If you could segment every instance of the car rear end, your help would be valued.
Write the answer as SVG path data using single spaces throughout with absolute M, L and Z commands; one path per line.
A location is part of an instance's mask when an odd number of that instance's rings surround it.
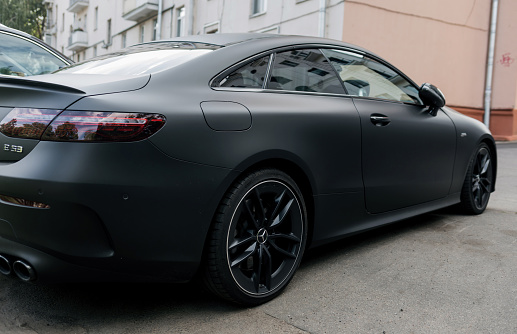
M 0 78 L 0 273 L 14 275 L 25 281 L 55 282 L 60 281 L 123 280 L 152 280 L 185 281 L 193 276 L 199 264 L 206 232 L 213 212 L 203 210 L 200 203 L 213 201 L 213 193 L 228 176 L 230 170 L 177 160 L 165 154 L 147 139 L 167 125 L 167 115 L 146 110 L 135 111 L 110 101 L 112 95 L 116 101 L 129 101 L 136 95 L 146 97 L 145 88 L 152 75 L 136 71 L 130 75 L 62 74 L 40 76 L 36 79 Z M 104 102 L 92 108 L 83 107 L 100 95 Z

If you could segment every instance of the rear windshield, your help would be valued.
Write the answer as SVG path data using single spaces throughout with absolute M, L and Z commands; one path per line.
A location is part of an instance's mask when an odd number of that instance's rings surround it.
M 118 52 L 112 53 L 94 58 L 71 66 L 55 72 L 64 73 L 93 74 L 137 75 L 150 74 L 162 71 L 177 66 L 190 60 L 219 48 L 221 46 L 200 43 L 170 42 L 155 43 L 138 45 L 124 49 Z

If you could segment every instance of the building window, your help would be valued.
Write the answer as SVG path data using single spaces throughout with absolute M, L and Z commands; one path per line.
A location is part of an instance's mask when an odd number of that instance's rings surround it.
M 184 35 L 185 15 L 185 7 L 182 7 L 177 10 L 177 25 L 176 36 L 182 36 Z
M 62 13 L 62 18 L 61 31 L 63 32 L 65 29 L 65 13 Z
M 112 44 L 112 32 L 111 30 L 112 26 L 111 28 L 112 22 L 110 18 L 107 22 L 107 28 L 106 43 L 108 46 Z
M 145 36 L 145 29 L 144 25 L 141 25 L 140 28 L 140 33 L 139 42 L 142 43 L 144 42 Z
M 93 49 L 93 56 L 96 57 L 97 55 L 97 45 L 95 45 Z
M 154 19 L 153 22 L 153 33 L 152 40 L 155 41 L 157 37 L 157 33 L 158 25 L 157 19 Z
M 87 31 L 88 24 L 86 23 L 88 23 L 87 18 L 87 14 L 85 14 L 84 19 L 84 30 Z
M 256 15 L 262 14 L 266 12 L 266 1 L 268 0 L 252 0 L 251 16 Z
M 122 48 L 125 48 L 127 43 L 127 36 L 126 32 L 124 32 L 121 37 L 122 45 L 121 43 Z
M 97 30 L 98 28 L 98 7 L 95 7 L 94 16 L 94 30 Z

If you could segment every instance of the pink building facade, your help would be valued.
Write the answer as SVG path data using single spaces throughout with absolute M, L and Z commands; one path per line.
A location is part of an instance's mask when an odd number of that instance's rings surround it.
M 419 84 L 430 82 L 436 85 L 444 92 L 448 105 L 463 113 L 482 121 L 484 113 L 484 99 L 492 0 L 435 0 L 431 1 L 415 0 L 345 0 L 343 40 L 352 43 L 360 45 L 380 55 L 398 67 Z M 517 19 L 517 0 L 499 0 L 497 31 L 495 48 L 491 106 L 490 128 L 496 140 L 517 140 Z

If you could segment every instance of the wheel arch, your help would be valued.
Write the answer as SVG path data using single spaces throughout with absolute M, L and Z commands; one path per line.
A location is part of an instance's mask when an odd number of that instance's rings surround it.
M 313 234 L 314 225 L 315 209 L 313 184 L 308 174 L 304 170 L 304 169 L 294 162 L 290 160 L 281 158 L 272 158 L 263 160 L 252 165 L 245 169 L 238 177 L 263 169 L 277 169 L 285 173 L 292 178 L 301 191 L 307 212 L 307 222 L 308 226 L 307 237 L 307 247 L 310 247 Z

